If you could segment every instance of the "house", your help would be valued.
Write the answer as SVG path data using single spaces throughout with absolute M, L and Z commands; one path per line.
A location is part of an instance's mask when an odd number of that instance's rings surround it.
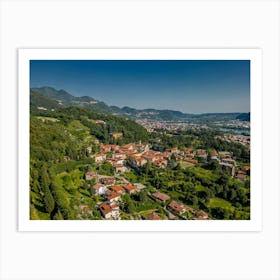
M 99 178 L 98 177 L 98 176 L 96 172 L 88 171 L 85 175 L 85 180 L 90 180 Z
M 228 158 L 224 158 L 223 157 L 222 162 L 231 164 L 235 166 L 236 166 L 236 161 L 234 159 L 227 157 Z
M 201 149 L 198 149 L 197 151 L 196 149 L 196 153 L 197 157 L 202 158 L 206 160 L 207 158 L 207 154 L 206 150 Z
M 122 173 L 127 171 L 127 167 L 122 164 L 118 164 L 118 163 L 112 165 L 115 167 L 115 171 L 117 172 L 121 172 Z
M 159 192 L 156 192 L 151 195 L 156 199 L 161 202 L 165 202 L 171 198 L 167 195 Z
M 161 219 L 158 215 L 157 213 L 153 212 L 151 213 L 146 215 L 146 220 L 160 220 Z
M 129 163 L 133 166 L 135 167 L 140 166 L 144 166 L 147 162 L 148 161 L 140 156 L 135 155 L 131 155 L 129 158 Z
M 242 171 L 247 172 L 250 170 L 250 166 L 243 166 L 242 169 Z
M 147 187 L 140 183 L 135 183 L 134 185 L 138 191 L 140 191 L 145 188 Z
M 98 183 L 93 186 L 94 192 L 96 195 L 102 195 L 106 193 L 107 187 L 105 185 Z
M 111 203 L 107 201 L 107 202 L 102 203 L 99 207 L 102 215 L 105 219 L 119 219 L 120 214 L 119 212 L 119 208 L 117 204 L 113 203 Z
M 213 149 L 213 150 L 210 151 L 211 160 L 219 161 L 218 155 L 219 155 L 217 151 Z
M 231 157 L 232 155 L 232 153 L 227 151 L 221 151 L 217 153 L 220 155 L 218 156 L 222 159 L 223 158 Z
M 119 151 L 120 147 L 121 146 L 114 144 L 109 145 L 111 146 L 111 150 L 115 152 Z
M 120 194 L 124 194 L 125 192 L 124 188 L 118 185 L 113 185 L 115 186 L 110 187 L 113 192 Z
M 210 218 L 209 217 L 207 213 L 201 210 L 197 210 L 199 211 L 196 211 L 196 216 L 197 218 L 194 219 L 203 220 Z
M 197 213 L 195 212 L 197 211 L 193 208 L 188 206 L 185 206 L 187 211 L 193 214 Z
M 173 212 L 178 215 L 181 215 L 186 212 L 186 208 L 185 208 L 184 204 L 179 203 L 173 200 L 173 201 L 170 202 L 168 206 L 171 210 Z
M 131 194 L 135 192 L 136 191 L 136 187 L 134 187 L 134 186 L 130 184 L 127 184 L 123 187 L 127 193 Z
M 93 159 L 94 158 L 96 163 L 101 163 L 106 160 L 106 155 L 104 154 L 95 154 L 97 155 L 93 155 Z
M 127 155 L 123 153 L 114 153 L 112 156 L 112 158 L 120 160 L 125 160 L 127 157 Z
M 117 202 L 121 200 L 121 196 L 120 194 L 115 192 L 111 192 L 108 196 L 108 198 L 107 196 L 108 201 L 112 203 L 113 202 Z
M 115 178 L 113 177 L 101 177 L 99 180 L 101 183 L 108 186 L 116 184 L 115 183 Z
M 150 162 L 154 162 L 156 159 L 156 155 L 160 154 L 158 153 L 160 152 L 156 152 L 154 151 L 150 150 L 142 154 L 142 158 L 143 158 Z
M 121 147 L 124 149 L 130 150 L 134 149 L 134 145 L 132 144 L 128 144 Z
M 124 159 L 116 158 L 114 158 L 114 162 L 117 164 L 122 164 L 123 166 L 124 162 Z
M 100 151 L 103 152 L 107 153 L 105 152 L 111 152 L 112 148 L 111 145 L 101 145 L 100 147 Z
M 241 181 L 246 181 L 247 176 L 246 172 L 245 172 L 241 170 L 240 169 L 237 173 L 237 179 L 239 179 Z

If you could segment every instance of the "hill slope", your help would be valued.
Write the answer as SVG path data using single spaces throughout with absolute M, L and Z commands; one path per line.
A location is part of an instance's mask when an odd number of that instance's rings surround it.
M 173 121 L 193 119 L 199 120 L 201 119 L 211 121 L 230 119 L 234 119 L 240 116 L 241 118 L 243 114 L 237 113 L 217 113 L 195 114 L 189 114 L 174 110 L 143 109 L 138 109 L 132 108 L 127 106 L 120 108 L 116 106 L 109 106 L 105 103 L 88 96 L 77 97 L 72 95 L 64 90 L 57 90 L 53 88 L 49 87 L 43 87 L 39 88 L 34 88 L 30 91 L 39 93 L 46 98 L 53 101 L 62 106 L 72 106 L 91 109 L 95 112 L 108 114 L 119 115 L 134 120 L 143 118 L 152 120 L 161 121 Z

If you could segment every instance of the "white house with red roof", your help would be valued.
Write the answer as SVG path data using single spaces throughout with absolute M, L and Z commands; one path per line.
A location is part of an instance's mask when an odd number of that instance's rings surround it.
M 119 219 L 120 216 L 119 209 L 118 205 L 114 203 L 111 203 L 107 201 L 103 203 L 99 206 L 102 216 L 106 219 Z
M 106 193 L 107 189 L 107 187 L 105 185 L 97 183 L 98 184 L 96 184 L 93 186 L 94 192 L 96 195 L 102 195 Z

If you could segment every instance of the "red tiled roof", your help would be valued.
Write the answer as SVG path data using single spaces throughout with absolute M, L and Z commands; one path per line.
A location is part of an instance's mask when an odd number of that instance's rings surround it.
M 120 194 L 119 194 L 115 192 L 110 192 L 112 193 L 108 196 L 108 200 L 115 199 L 113 198 L 120 197 Z
M 129 191 L 135 190 L 136 188 L 130 184 L 126 184 L 124 187 L 124 189 L 128 190 Z
M 200 210 L 196 212 L 196 215 L 200 217 L 208 217 L 208 214 L 205 212 L 201 210 Z
M 167 195 L 159 192 L 156 192 L 152 194 L 154 197 L 164 202 L 168 200 L 169 199 L 171 198 Z
M 105 202 L 100 205 L 100 209 L 102 213 L 104 216 L 113 210 L 109 203 L 110 202 Z
M 179 213 L 186 210 L 185 206 L 184 205 L 173 200 L 173 201 L 169 203 L 169 207 L 173 209 L 174 211 Z
M 116 192 L 123 192 L 124 190 L 124 188 L 120 186 L 116 185 L 115 185 L 111 187 L 112 190 Z
M 242 170 L 246 171 L 250 170 L 250 166 L 243 166 Z
M 160 220 L 160 218 L 157 214 L 153 212 L 154 213 L 147 214 L 146 217 L 147 220 Z

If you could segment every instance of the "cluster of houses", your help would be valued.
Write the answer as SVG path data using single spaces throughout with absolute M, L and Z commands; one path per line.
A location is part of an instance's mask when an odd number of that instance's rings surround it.
M 244 166 L 236 172 L 236 163 L 231 152 L 225 151 L 217 151 L 215 150 L 207 151 L 203 149 L 196 149 L 188 148 L 183 151 L 177 148 L 167 149 L 163 152 L 151 150 L 148 145 L 139 143 L 131 143 L 121 146 L 114 144 L 98 144 L 99 148 L 99 153 L 95 155 L 92 151 L 92 147 L 87 147 L 86 150 L 90 157 L 94 158 L 95 162 L 99 164 L 106 162 L 111 164 L 115 169 L 116 173 L 126 172 L 129 165 L 137 167 L 142 166 L 150 162 L 161 168 L 166 168 L 170 159 L 173 157 L 177 160 L 184 161 L 194 164 L 201 158 L 206 161 L 210 159 L 219 163 L 222 169 L 226 170 L 232 176 L 242 181 L 246 180 L 250 170 L 250 166 Z M 89 170 L 84 176 L 87 181 L 94 179 L 95 183 L 91 187 L 94 194 L 102 197 L 103 202 L 98 206 L 103 218 L 108 219 L 120 219 L 119 204 L 124 193 L 130 194 L 139 191 L 146 187 L 141 184 L 134 184 L 126 183 L 122 184 L 116 183 L 116 176 L 105 176 Z M 156 192 L 151 194 L 152 199 L 164 204 L 168 203 L 165 208 L 179 217 L 187 211 L 193 214 L 194 219 L 209 219 L 208 214 L 201 210 L 196 210 L 174 200 L 170 202 L 170 197 L 164 193 Z M 154 212 L 147 215 L 145 219 L 156 220 L 162 219 Z
M 197 210 L 191 207 L 185 205 L 174 200 L 171 200 L 167 205 L 167 209 L 177 216 L 179 216 L 183 215 L 187 211 L 193 214 L 193 220 L 206 220 L 210 219 L 210 218 L 207 213 L 201 210 Z M 167 195 L 163 193 L 156 191 L 158 192 L 153 193 L 152 196 L 155 200 L 161 203 L 165 203 L 169 201 L 171 198 Z M 158 217 L 154 215 L 149 215 L 151 216 L 145 218 L 149 219 L 158 219 Z M 152 213 L 155 214 L 157 213 Z
M 94 194 L 102 197 L 104 201 L 99 205 L 99 209 L 104 219 L 119 219 L 120 217 L 119 206 L 119 202 L 121 202 L 121 196 L 124 194 L 132 194 L 143 189 L 145 187 L 141 184 L 137 184 L 133 185 L 129 183 L 122 185 L 117 185 L 116 180 L 114 176 L 105 176 L 97 174 L 96 172 L 88 171 L 85 175 L 85 180 L 95 180 L 95 184 L 91 187 Z
M 119 205 L 122 200 L 122 195 L 127 194 L 132 194 L 136 192 L 139 192 L 145 188 L 145 186 L 139 183 L 132 184 L 128 183 L 122 184 L 116 183 L 116 178 L 113 176 L 105 176 L 97 174 L 96 172 L 88 171 L 85 175 L 85 180 L 90 180 L 94 179 L 95 183 L 91 187 L 94 194 L 95 195 L 102 197 L 103 202 L 98 205 L 98 208 L 101 214 L 104 219 L 120 219 L 120 212 Z M 175 215 L 180 216 L 184 214 L 187 211 L 193 214 L 194 218 L 192 219 L 209 219 L 208 215 L 205 211 L 197 210 L 171 199 L 169 195 L 157 191 L 153 193 L 152 192 L 151 196 L 154 200 L 164 205 L 164 204 L 168 203 L 166 206 L 169 211 Z M 161 220 L 160 216 L 155 212 L 148 214 L 145 218 L 148 220 Z M 83 209 L 84 211 L 88 211 L 88 209 Z
M 240 144 L 250 149 L 250 136 L 242 135 L 228 134 L 226 134 L 222 136 L 217 136 L 214 138 L 231 143 L 233 142 L 234 143 Z
M 205 149 L 196 149 L 188 148 L 184 151 L 179 149 L 176 147 L 163 151 L 163 152 L 151 150 L 148 144 L 142 144 L 131 143 L 121 146 L 114 144 L 99 144 L 100 153 L 96 154 L 92 154 L 92 148 L 87 146 L 86 150 L 98 165 L 99 164 L 106 162 L 112 165 L 117 173 L 127 172 L 128 168 L 125 162 L 129 162 L 130 165 L 134 167 L 144 166 L 147 162 L 151 162 L 158 167 L 162 168 L 166 168 L 169 162 L 172 157 L 179 161 L 184 161 L 193 164 L 197 164 L 200 158 L 206 161 L 210 158 L 212 160 L 218 162 L 222 169 L 227 171 L 232 177 L 235 177 L 240 180 L 246 180 L 247 176 L 248 170 L 241 170 L 237 172 L 236 167 L 236 163 L 231 152 L 225 151 L 217 151 L 213 149 L 207 152 Z

